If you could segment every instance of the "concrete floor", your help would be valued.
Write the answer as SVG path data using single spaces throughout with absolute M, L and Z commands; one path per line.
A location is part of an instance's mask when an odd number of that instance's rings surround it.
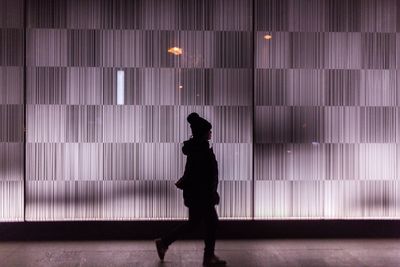
M 15 267 L 36 266 L 44 267 L 53 266 L 86 266 L 90 267 L 99 266 L 188 266 L 192 267 L 201 266 L 203 245 L 201 241 L 179 241 L 171 246 L 163 263 L 159 261 L 152 241 L 125 241 L 47 242 L 0 242 L 0 267 Z M 243 267 L 252 266 L 305 266 L 309 267 L 314 266 L 349 266 L 353 267 L 368 266 L 377 266 L 381 267 L 400 266 L 400 240 L 361 240 L 255 240 L 233 241 L 218 241 L 216 254 L 228 261 L 228 266 L 239 266 Z

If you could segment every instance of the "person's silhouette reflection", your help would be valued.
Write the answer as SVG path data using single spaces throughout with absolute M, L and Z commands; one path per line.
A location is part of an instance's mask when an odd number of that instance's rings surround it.
M 214 254 L 216 235 L 216 230 L 218 222 L 218 216 L 214 205 L 219 205 L 219 196 L 217 192 L 218 180 L 218 168 L 216 159 L 213 151 L 208 142 L 211 138 L 211 131 L 212 125 L 206 120 L 202 118 L 196 113 L 191 113 L 187 118 L 192 131 L 192 138 L 184 142 L 182 152 L 187 156 L 187 160 L 183 177 L 180 181 L 179 187 L 183 189 L 184 204 L 189 208 L 189 220 L 176 228 L 161 238 L 155 241 L 158 254 L 161 260 L 163 260 L 169 245 L 175 241 L 185 233 L 204 220 L 205 228 L 205 234 L 204 238 L 205 246 L 203 261 L 203 265 L 224 265 L 227 263 L 220 259 Z

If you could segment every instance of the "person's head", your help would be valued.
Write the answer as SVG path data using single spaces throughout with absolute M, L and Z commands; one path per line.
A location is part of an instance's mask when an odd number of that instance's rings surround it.
M 211 130 L 212 126 L 210 122 L 209 122 L 203 118 L 202 118 L 196 113 L 191 113 L 187 118 L 187 120 L 190 125 L 192 132 L 193 138 L 197 139 L 206 140 L 210 140 L 211 138 Z

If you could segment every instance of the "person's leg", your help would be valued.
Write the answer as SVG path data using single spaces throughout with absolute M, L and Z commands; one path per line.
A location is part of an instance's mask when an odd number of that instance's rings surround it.
M 170 245 L 180 237 L 187 232 L 192 229 L 195 225 L 201 221 L 202 215 L 201 210 L 194 208 L 189 208 L 189 220 L 178 226 L 161 238 L 155 240 L 158 255 L 161 261 L 162 259 L 163 261 L 166 251 L 168 250 L 168 246 Z
M 205 247 L 204 254 L 207 255 L 214 255 L 215 244 L 216 238 L 216 232 L 219 219 L 215 208 L 214 206 L 210 206 L 205 209 L 204 212 L 205 234 L 204 243 L 205 241 Z
M 183 224 L 179 225 L 169 232 L 164 236 L 161 239 L 163 244 L 167 247 L 175 241 L 191 230 L 201 221 L 202 217 L 201 211 L 197 208 L 189 208 L 189 217 L 188 221 L 184 222 Z
M 203 266 L 225 266 L 226 262 L 215 255 L 214 251 L 215 249 L 216 233 L 218 222 L 218 216 L 214 206 L 209 207 L 204 211 L 206 232 L 204 242 L 205 240 L 205 247 L 203 261 Z

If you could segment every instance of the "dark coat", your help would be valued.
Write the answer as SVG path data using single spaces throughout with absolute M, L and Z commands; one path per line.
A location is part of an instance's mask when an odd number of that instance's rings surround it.
M 218 182 L 218 166 L 213 149 L 209 147 L 208 141 L 204 140 L 197 140 L 193 138 L 184 142 L 184 145 L 182 151 L 187 157 L 184 174 L 185 178 L 185 186 L 183 190 L 184 203 L 186 207 L 215 205 L 219 204 L 219 196 L 217 192 Z

